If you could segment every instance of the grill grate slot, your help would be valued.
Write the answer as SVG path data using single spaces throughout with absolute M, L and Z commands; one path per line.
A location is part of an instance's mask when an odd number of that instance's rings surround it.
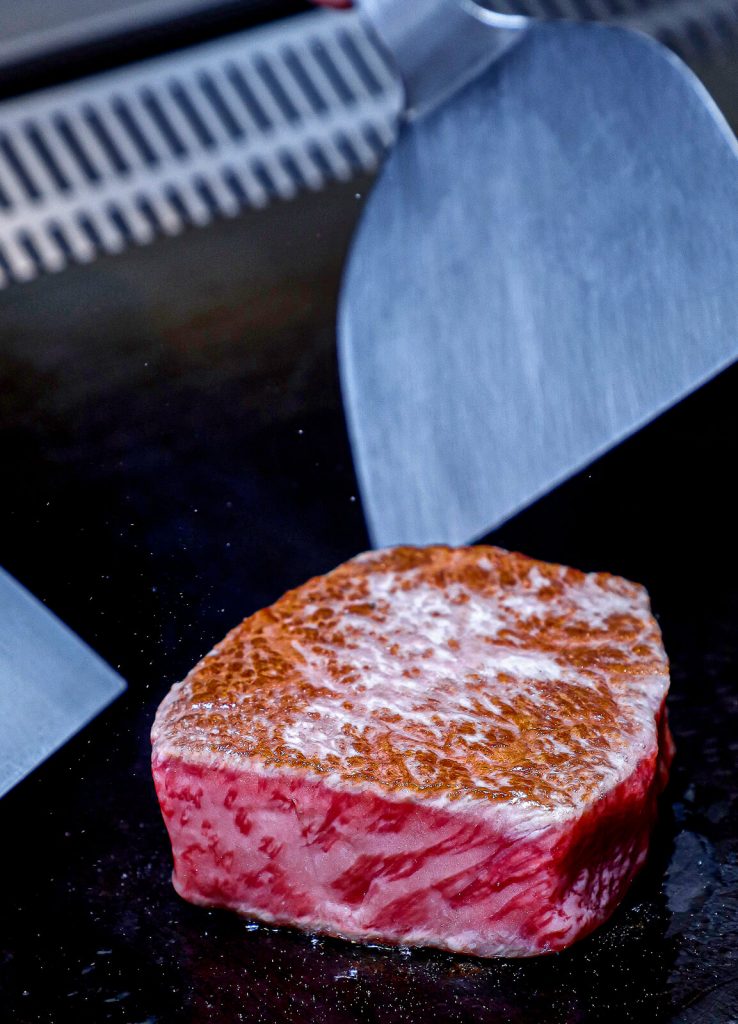
M 143 88 L 140 97 L 143 108 L 165 145 L 168 154 L 176 159 L 181 159 L 187 155 L 187 149 L 159 97 L 150 88 Z
M 287 20 L 178 53 L 3 104 L 0 122 L 0 285 L 22 281 L 137 244 L 252 207 L 260 207 L 274 199 L 288 199 L 304 188 L 320 188 L 329 180 L 373 169 L 392 136 L 401 101 L 399 85 L 354 16 L 318 12 Z
M 138 161 L 142 161 L 145 166 L 152 167 L 157 165 L 160 161 L 157 153 L 148 139 L 142 127 L 140 118 L 136 118 L 132 113 L 126 100 L 121 97 L 116 97 L 112 104 L 113 111 L 128 141 L 133 147 Z
M 274 102 L 272 106 L 278 107 L 286 123 L 295 123 L 300 121 L 300 113 L 277 75 L 271 66 L 268 60 L 261 56 L 254 61 L 254 66 L 257 73 L 267 91 L 266 95 L 273 97 Z
M 73 126 L 63 114 L 59 114 L 54 120 L 54 128 L 65 144 L 70 154 L 79 167 L 87 181 L 95 183 L 101 180 L 101 172 L 95 165 Z
M 376 96 L 381 94 L 382 87 L 370 65 L 364 57 L 353 36 L 348 31 L 342 31 L 337 35 L 341 46 L 352 67 L 362 81 L 369 94 Z
M 311 106 L 314 113 L 321 115 L 329 111 L 329 105 L 310 74 L 306 71 L 305 66 L 297 52 L 288 46 L 283 53 L 285 64 L 295 81 L 297 86 L 302 92 Z
M 109 169 L 116 175 L 127 175 L 130 169 L 128 162 L 126 161 L 108 128 L 95 109 L 88 105 L 84 112 L 84 119 L 109 164 Z
M 193 150 L 200 148 L 207 150 L 212 150 L 218 145 L 218 141 L 224 141 L 216 139 L 217 134 L 213 120 L 203 116 L 194 98 L 180 81 L 174 80 L 170 86 L 170 94 L 181 115 L 191 132 Z
M 258 131 L 268 132 L 274 127 L 266 112 L 261 105 L 238 67 L 230 63 L 228 70 L 228 79 L 242 103 L 247 115 L 253 122 L 253 126 Z
M 237 119 L 231 107 L 218 84 L 209 73 L 204 72 L 199 76 L 198 84 L 207 101 L 225 129 L 229 138 L 234 141 L 239 141 L 244 138 L 245 132 L 243 126 Z
M 310 47 L 310 52 L 317 66 L 322 73 L 325 80 L 333 90 L 334 98 L 346 105 L 352 104 L 355 98 L 349 86 L 338 68 L 334 59 L 322 40 L 318 37 L 314 38 Z
M 355 13 L 314 12 L 61 87 L 0 104 L 0 285 L 22 281 L 165 235 L 279 199 L 375 168 L 393 137 L 401 100 L 400 88 L 382 52 L 363 29 Z M 698 21 L 692 0 L 497 0 L 497 9 L 546 17 L 599 17 L 631 24 L 666 40 L 685 55 L 709 49 L 738 32 L 738 0 L 701 0 Z

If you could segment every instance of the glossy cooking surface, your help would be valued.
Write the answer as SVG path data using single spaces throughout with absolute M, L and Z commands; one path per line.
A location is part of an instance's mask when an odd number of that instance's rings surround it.
M 356 183 L 0 294 L 0 463 L 3 468 L 0 562 L 43 599 L 129 679 L 129 694 L 1 803 L 0 1020 L 103 1022 L 403 1022 L 731 1021 L 738 1018 L 738 632 L 738 560 L 732 478 L 738 455 L 738 376 L 735 369 L 490 538 L 491 542 L 586 569 L 605 569 L 643 582 L 649 589 L 674 670 L 670 714 L 678 752 L 649 864 L 612 922 L 569 952 L 543 960 L 484 962 L 436 953 L 368 948 L 260 926 L 182 903 L 169 884 L 170 856 L 150 777 L 148 735 L 155 708 L 167 690 L 236 622 L 312 575 L 329 569 L 367 546 L 339 403 L 332 328 L 339 268 L 364 185 Z

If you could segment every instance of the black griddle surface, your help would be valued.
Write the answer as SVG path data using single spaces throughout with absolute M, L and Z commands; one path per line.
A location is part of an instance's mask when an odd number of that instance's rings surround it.
M 516 1022 L 738 1021 L 738 539 L 733 494 L 738 451 L 738 372 L 730 372 L 488 539 L 539 557 L 625 574 L 649 586 L 673 663 L 671 713 L 678 753 L 648 866 L 611 922 L 569 952 L 530 962 L 487 962 L 430 952 L 372 948 L 259 926 L 229 914 L 196 909 L 177 898 L 170 884 L 170 853 L 150 778 L 148 732 L 156 706 L 170 686 L 238 620 L 316 572 L 325 571 L 367 545 L 340 405 L 332 327 L 340 264 L 366 183 L 355 183 L 0 294 L 0 562 L 40 596 L 129 679 L 128 694 L 0 803 L 0 1020 L 151 1024 L 190 1022 Z

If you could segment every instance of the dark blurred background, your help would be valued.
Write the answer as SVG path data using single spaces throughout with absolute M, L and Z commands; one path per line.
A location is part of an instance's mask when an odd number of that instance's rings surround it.
M 308 0 L 52 0 L 25 0 L 20 4 L 12 0 L 0 0 L 0 94 L 13 95 L 192 45 L 277 18 L 311 10 Z

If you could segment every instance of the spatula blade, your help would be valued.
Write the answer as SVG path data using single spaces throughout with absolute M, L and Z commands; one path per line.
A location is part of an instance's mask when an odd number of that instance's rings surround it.
M 113 670 L 25 589 L 0 569 L 0 797 L 58 748 L 125 689 L 125 683 Z
M 427 118 L 404 129 L 368 202 L 345 274 L 339 317 L 339 350 L 344 400 L 366 515 L 374 544 L 464 542 L 483 535 L 682 398 L 738 357 L 738 146 L 716 106 L 690 71 L 658 43 L 625 30 L 596 25 L 544 24 L 530 29 L 523 40 L 483 75 Z

